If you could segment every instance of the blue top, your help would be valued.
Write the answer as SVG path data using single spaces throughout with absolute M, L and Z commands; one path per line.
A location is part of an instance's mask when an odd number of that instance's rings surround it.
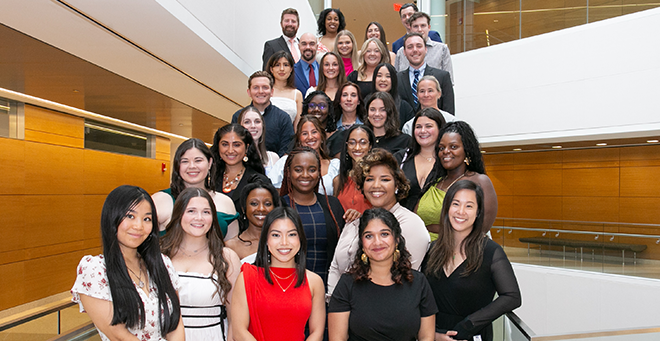
M 266 149 L 277 153 L 280 157 L 288 152 L 288 147 L 293 138 L 294 134 L 293 126 L 290 117 L 287 113 L 273 105 L 270 103 L 263 113 L 265 139 Z M 231 123 L 238 123 L 238 117 L 244 108 L 234 112 Z
M 392 50 L 395 54 L 402 46 L 403 48 L 403 40 L 406 36 L 404 35 L 393 43 L 392 46 Z M 429 38 L 434 41 L 442 43 L 442 39 L 437 31 L 430 30 L 428 36 Z
M 307 242 L 306 267 L 309 270 L 319 275 L 325 283 L 327 280 L 328 266 L 328 258 L 327 249 L 328 243 L 325 218 L 324 212 L 318 200 L 313 205 L 306 206 L 296 203 L 295 208 L 299 214 L 303 225 Z M 285 195 L 284 199 L 289 206 L 291 206 L 289 195 Z
M 233 215 L 218 211 L 216 211 L 217 219 L 222 232 L 222 236 L 224 237 L 228 230 L 228 225 L 240 216 L 238 213 L 234 214 Z M 175 199 L 171 192 L 171 188 L 166 189 L 160 191 L 166 193 L 172 198 L 174 204 Z M 161 237 L 165 234 L 166 230 L 164 230 L 159 232 L 159 236 Z

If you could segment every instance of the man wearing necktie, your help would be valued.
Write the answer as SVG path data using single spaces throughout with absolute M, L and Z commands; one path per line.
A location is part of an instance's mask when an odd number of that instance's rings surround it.
M 297 89 L 301 91 L 304 95 L 310 87 L 316 87 L 319 74 L 319 65 L 316 60 L 317 46 L 317 39 L 315 35 L 311 33 L 304 33 L 300 38 L 299 47 L 300 45 L 301 56 L 300 60 L 294 65 L 295 83 Z
M 296 36 L 299 25 L 299 16 L 297 11 L 292 8 L 287 8 L 282 12 L 280 24 L 281 26 L 283 35 L 275 39 L 268 41 L 264 44 L 264 51 L 262 56 L 263 64 L 262 69 L 266 71 L 267 64 L 270 58 L 274 53 L 282 50 L 287 51 L 291 54 L 296 63 L 300 58 L 300 53 L 299 42 Z

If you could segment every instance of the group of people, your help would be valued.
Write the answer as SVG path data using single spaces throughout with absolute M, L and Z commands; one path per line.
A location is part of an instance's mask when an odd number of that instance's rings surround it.
M 493 340 L 491 321 L 522 304 L 514 272 L 502 248 L 486 236 L 497 215 L 497 196 L 485 169 L 477 138 L 468 123 L 453 120 L 451 62 L 446 45 L 429 40 L 429 16 L 417 11 L 415 4 L 405 4 L 399 13 L 410 33 L 392 45 L 400 49 L 387 52 L 384 29 L 376 22 L 368 24 L 362 49 L 356 53 L 355 37 L 345 29 L 345 18 L 339 9 L 325 9 L 318 20 L 320 36 L 305 33 L 297 40 L 298 15 L 294 9 L 286 9 L 281 16 L 282 37 L 265 43 L 264 69 L 248 77 L 248 93 L 253 103 L 235 113 L 231 123 L 217 130 L 211 148 L 195 137 L 182 143 L 174 154 L 170 187 L 151 195 L 137 186 L 119 186 L 107 196 L 101 215 L 102 255 L 82 258 L 71 294 L 95 324 L 102 339 L 181 340 Z M 432 45 L 440 59 L 437 70 L 426 51 Z M 405 65 L 405 70 L 397 72 L 397 65 Z

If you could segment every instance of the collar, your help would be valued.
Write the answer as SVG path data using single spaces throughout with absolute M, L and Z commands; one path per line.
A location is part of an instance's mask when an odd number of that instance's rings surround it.
M 423 76 L 426 68 L 427 64 L 425 61 L 422 66 L 418 69 L 420 71 L 420 75 Z M 415 70 L 411 65 L 409 68 L 409 74 L 412 75 L 414 74 L 414 70 Z
M 282 37 L 287 43 L 291 38 L 288 37 L 283 34 L 282 34 L 281 38 Z M 295 42 L 298 42 L 298 39 L 295 37 L 293 38 Z
M 273 105 L 272 106 L 272 102 L 269 101 L 269 105 L 265 108 L 264 112 L 261 112 L 262 116 L 264 116 L 269 112 Z M 252 101 L 251 100 L 250 106 L 254 106 Z

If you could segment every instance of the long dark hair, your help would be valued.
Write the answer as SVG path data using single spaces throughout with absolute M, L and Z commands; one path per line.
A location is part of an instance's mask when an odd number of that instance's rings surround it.
M 303 146 L 301 140 L 302 128 L 304 124 L 308 122 L 312 123 L 319 132 L 320 138 L 319 153 L 321 158 L 327 160 L 331 159 L 328 152 L 327 147 L 327 138 L 324 130 L 320 122 L 316 117 L 310 115 L 306 115 L 300 117 L 297 127 L 296 132 L 294 139 L 294 147 L 299 147 Z
M 414 131 L 416 124 L 417 120 L 421 117 L 426 117 L 434 121 L 438 128 L 438 138 L 435 144 L 434 158 L 438 159 L 439 146 L 439 142 L 441 135 L 442 130 L 446 124 L 446 122 L 441 112 L 434 108 L 429 108 L 421 109 L 414 117 L 412 126 L 413 136 L 411 140 L 410 145 L 407 150 L 407 155 L 405 159 L 402 163 L 412 162 L 413 158 L 421 152 L 421 147 L 417 141 L 414 135 Z
M 263 225 L 259 241 L 258 249 L 255 261 L 256 266 L 264 268 L 264 275 L 269 284 L 274 284 L 270 275 L 270 253 L 268 249 L 267 242 L 269 235 L 269 230 L 274 221 L 281 219 L 287 219 L 293 222 L 298 234 L 300 241 L 300 249 L 298 253 L 295 257 L 297 281 L 295 287 L 300 287 L 306 279 L 306 263 L 307 241 L 301 220 L 297 212 L 289 207 L 283 206 L 274 209 L 267 215 Z
M 375 143 L 375 136 L 370 128 L 364 125 L 352 125 L 346 132 L 344 142 L 342 146 L 340 157 L 340 168 L 338 176 L 338 184 L 337 188 L 334 188 L 334 193 L 338 194 L 342 192 L 345 184 L 350 176 L 354 176 L 350 172 L 354 169 L 355 163 L 351 156 L 349 154 L 347 145 L 350 138 L 351 133 L 355 130 L 360 129 L 364 131 L 368 135 L 370 146 L 370 148 L 373 148 Z
M 204 182 L 204 186 L 206 190 L 214 190 L 215 182 L 212 176 L 215 169 L 215 162 L 212 162 L 213 160 L 212 154 L 207 146 L 202 140 L 195 138 L 191 138 L 180 144 L 175 153 L 173 161 L 173 166 L 170 187 L 172 196 L 176 199 L 181 191 L 183 191 L 186 187 L 184 182 L 179 172 L 180 171 L 181 159 L 186 152 L 191 149 L 198 149 L 206 158 L 209 163 L 211 163 L 211 167 Z
M 384 137 L 397 136 L 401 134 L 399 127 L 399 115 L 394 100 L 390 94 L 385 92 L 375 92 L 370 95 L 365 106 L 368 116 L 368 109 L 370 105 L 374 100 L 378 99 L 382 100 L 384 105 L 387 116 L 386 121 L 384 125 L 385 131 L 386 131 Z M 365 122 L 366 126 L 373 130 L 374 129 L 368 118 Z
M 216 184 L 222 184 L 226 164 L 219 154 L 219 142 L 224 135 L 230 132 L 236 133 L 246 146 L 246 156 L 249 158 L 247 162 L 243 161 L 244 166 L 247 168 L 251 168 L 258 173 L 265 174 L 263 164 L 252 138 L 251 134 L 242 126 L 237 123 L 236 123 L 223 126 L 217 130 L 214 136 L 213 145 L 210 149 L 216 164 L 214 177 Z
M 295 81 L 294 68 L 295 61 L 291 55 L 288 51 L 281 50 L 274 53 L 270 58 L 268 62 L 266 71 L 275 79 L 275 77 L 272 72 L 271 69 L 281 58 L 285 58 L 291 67 L 291 71 L 289 77 L 287 78 L 286 85 L 287 88 L 296 88 L 294 81 Z
M 325 21 L 328 14 L 334 11 L 337 15 L 339 20 L 339 24 L 337 32 L 344 30 L 346 26 L 345 18 L 343 14 L 339 9 L 327 8 L 322 11 L 319 15 L 317 22 L 317 26 L 318 32 L 323 37 L 326 33 Z
M 378 72 L 382 67 L 386 67 L 390 73 L 391 83 L 391 88 L 388 92 L 392 97 L 396 104 L 399 98 L 398 93 L 398 81 L 397 72 L 395 68 L 391 64 L 387 63 L 382 63 L 377 65 L 374 71 L 372 81 L 372 89 L 376 90 L 376 81 Z
M 251 241 L 247 241 L 240 238 L 240 235 L 248 229 L 249 225 L 249 221 L 247 218 L 247 200 L 250 193 L 256 189 L 265 189 L 271 194 L 273 205 L 273 209 L 282 206 L 280 197 L 275 188 L 272 184 L 264 182 L 259 176 L 253 175 L 248 181 L 249 183 L 244 188 L 241 194 L 239 202 L 239 211 L 240 215 L 238 219 L 239 231 L 237 237 L 238 239 L 251 245 Z
M 250 112 L 253 112 L 259 115 L 259 117 L 262 123 L 262 134 L 258 140 L 253 142 L 258 153 L 261 158 L 264 165 L 268 165 L 268 157 L 267 150 L 265 144 L 266 128 L 266 124 L 264 120 L 263 116 L 260 111 L 251 105 L 243 109 L 240 113 L 238 117 L 237 123 L 241 125 L 243 124 L 243 120 L 246 114 Z
M 334 100 L 334 105 L 336 109 L 334 113 L 335 114 L 334 121 L 339 122 L 343 113 L 343 109 L 341 107 L 341 96 L 343 91 L 346 87 L 351 86 L 355 88 L 357 92 L 359 101 L 357 107 L 356 113 L 356 117 L 363 122 L 366 122 L 366 112 L 364 104 L 364 100 L 361 93 L 360 87 L 356 84 L 352 82 L 348 81 L 339 87 Z
M 333 101 L 329 98 L 325 92 L 319 90 L 315 90 L 307 95 L 307 96 L 303 101 L 303 106 L 301 116 L 305 116 L 309 114 L 309 110 L 308 106 L 315 96 L 322 96 L 326 102 L 328 106 L 328 112 L 324 132 L 334 132 L 336 129 L 336 125 L 334 109 L 334 105 Z
M 483 192 L 480 186 L 469 180 L 460 180 L 449 188 L 443 202 L 440 225 L 442 230 L 438 235 L 438 237 L 428 254 L 428 262 L 425 271 L 427 275 L 433 275 L 437 276 L 442 271 L 444 266 L 450 262 L 453 256 L 455 247 L 454 236 L 455 232 L 451 224 L 448 212 L 456 193 L 461 190 L 469 190 L 474 192 L 476 196 L 478 209 L 476 218 L 471 232 L 462 242 L 460 247 L 465 253 L 467 265 L 465 269 L 460 275 L 464 277 L 478 270 L 482 264 L 483 260 L 484 244 L 485 233 L 483 231 L 484 210 L 483 199 Z
M 358 250 L 349 272 L 356 281 L 369 281 L 370 264 L 365 264 L 360 258 L 364 254 L 362 238 L 365 230 L 367 226 L 372 220 L 377 219 L 390 228 L 394 239 L 397 243 L 396 249 L 400 250 L 398 259 L 394 261 L 390 270 L 391 274 L 391 278 L 396 284 L 400 284 L 404 281 L 412 282 L 414 277 L 412 271 L 410 258 L 411 256 L 406 247 L 400 224 L 394 215 L 385 209 L 381 208 L 372 208 L 366 210 L 360 219 L 358 230 L 359 239 L 358 244 Z
M 339 70 L 337 78 L 337 82 L 338 86 L 346 82 L 346 78 L 345 67 L 341 56 L 333 51 L 328 51 L 330 52 L 325 53 L 321 60 L 319 64 L 319 80 L 318 85 L 316 89 L 320 91 L 325 92 L 327 84 L 327 79 L 324 74 L 324 68 L 323 64 L 327 56 L 333 56 L 338 60 Z
M 210 228 L 206 235 L 208 242 L 209 257 L 208 261 L 212 265 L 218 281 L 214 280 L 216 290 L 215 294 L 221 295 L 222 302 L 228 303 L 228 295 L 231 290 L 232 285 L 227 278 L 227 273 L 229 269 L 229 265 L 224 256 L 224 245 L 222 233 L 218 222 L 215 205 L 213 200 L 207 191 L 203 189 L 190 187 L 181 192 L 179 197 L 175 202 L 172 213 L 172 217 L 166 228 L 166 234 L 161 240 L 161 250 L 163 254 L 172 257 L 180 251 L 179 248 L 186 232 L 182 228 L 181 222 L 189 203 L 192 198 L 200 197 L 207 200 L 212 213 L 212 223 Z
M 150 234 L 137 249 L 139 255 L 144 262 L 151 281 L 153 281 L 157 290 L 159 309 L 158 314 L 161 334 L 165 335 L 176 329 L 179 323 L 180 311 L 180 305 L 178 297 L 163 261 L 158 242 L 157 214 L 155 206 L 150 196 L 144 189 L 135 186 L 123 185 L 113 190 L 107 197 L 104 203 L 101 215 L 101 233 L 103 244 L 103 252 L 113 308 L 113 314 L 111 325 L 124 324 L 129 328 L 144 328 L 146 319 L 144 305 L 129 275 L 117 236 L 118 227 L 126 217 L 128 212 L 145 200 L 150 206 L 152 215 L 152 228 Z
M 382 44 L 386 47 L 387 45 L 387 41 L 385 32 L 382 26 L 379 22 L 375 21 L 372 21 L 366 26 L 364 39 L 365 41 L 369 39 L 367 36 L 368 34 L 369 27 L 372 25 L 376 25 L 378 28 L 380 36 L 379 40 L 380 40 Z

